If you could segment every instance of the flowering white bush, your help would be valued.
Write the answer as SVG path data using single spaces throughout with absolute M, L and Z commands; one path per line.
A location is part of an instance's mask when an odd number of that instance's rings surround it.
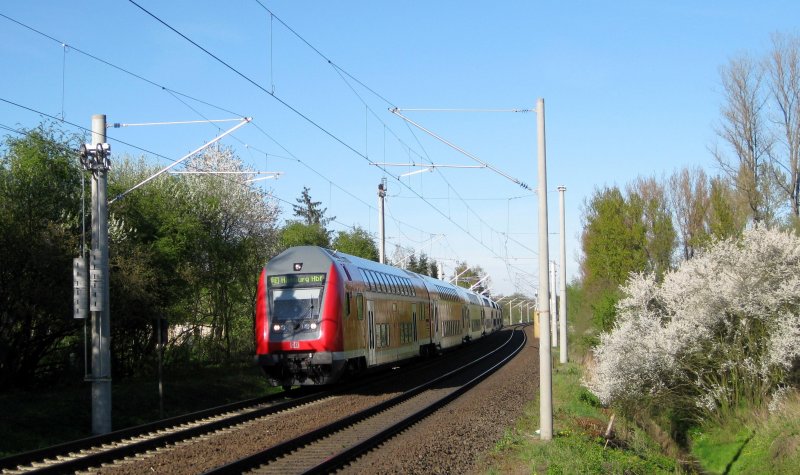
M 604 402 L 672 404 L 703 417 L 720 409 L 736 406 L 743 398 L 759 400 L 775 390 L 800 356 L 800 238 L 788 233 L 760 228 L 746 231 L 741 238 L 717 242 L 699 256 L 685 262 L 676 270 L 667 274 L 659 285 L 653 275 L 632 275 L 622 290 L 624 296 L 617 305 L 617 318 L 613 330 L 602 335 L 594 352 L 596 368 L 584 383 Z

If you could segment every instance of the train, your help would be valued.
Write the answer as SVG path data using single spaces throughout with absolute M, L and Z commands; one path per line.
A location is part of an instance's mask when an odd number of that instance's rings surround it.
M 255 303 L 255 359 L 272 385 L 283 387 L 332 384 L 345 377 L 362 373 L 370 369 L 418 357 L 428 357 L 486 335 L 501 328 L 503 323 L 502 307 L 487 297 L 447 282 L 399 268 L 317 246 L 300 246 L 287 249 L 273 258 L 263 267 L 258 282 Z

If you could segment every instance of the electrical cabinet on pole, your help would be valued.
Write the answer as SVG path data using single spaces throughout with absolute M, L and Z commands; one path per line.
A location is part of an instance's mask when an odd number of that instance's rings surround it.
M 107 177 L 110 166 L 110 148 L 106 141 L 106 115 L 93 115 L 92 120 L 92 143 L 80 146 L 80 158 L 84 169 L 92 173 L 91 222 L 91 249 L 89 267 L 89 309 L 91 313 L 91 375 L 88 379 L 92 384 L 92 434 L 103 434 L 111 432 L 111 369 L 110 346 L 109 265 Z

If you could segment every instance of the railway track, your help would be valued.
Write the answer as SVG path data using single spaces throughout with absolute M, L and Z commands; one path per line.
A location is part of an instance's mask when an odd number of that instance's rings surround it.
M 343 466 L 452 401 L 498 369 L 525 347 L 526 337 L 522 329 L 517 329 L 503 346 L 477 360 L 449 372 L 433 380 L 408 390 L 386 401 L 312 431 L 206 473 L 217 475 L 249 472 L 270 474 L 307 473 L 327 473 Z
M 0 459 L 0 474 L 10 474 L 35 473 L 40 474 L 55 473 L 59 474 L 83 470 L 181 441 L 219 430 L 270 414 L 286 410 L 331 396 L 332 391 L 316 392 L 309 394 L 307 390 L 301 388 L 290 391 L 221 406 L 197 412 L 87 438 Z
M 71 473 L 111 466 L 119 461 L 141 458 L 162 448 L 209 436 L 253 421 L 303 408 L 328 399 L 334 400 L 338 395 L 365 392 L 365 388 L 380 386 L 387 380 L 402 379 L 402 374 L 416 372 L 425 367 L 441 363 L 441 359 L 411 364 L 401 370 L 375 376 L 362 381 L 342 385 L 328 391 L 319 391 L 309 394 L 302 389 L 236 403 L 106 434 L 0 459 L 0 473 L 7 474 L 36 473 Z M 425 391 L 422 386 L 430 386 L 435 383 L 428 383 L 405 392 L 392 400 L 396 401 L 405 394 L 406 400 L 416 393 Z M 396 420 L 399 415 L 390 415 L 391 420 Z M 447 376 L 454 377 L 456 371 L 451 371 Z M 458 359 L 458 351 L 452 354 Z

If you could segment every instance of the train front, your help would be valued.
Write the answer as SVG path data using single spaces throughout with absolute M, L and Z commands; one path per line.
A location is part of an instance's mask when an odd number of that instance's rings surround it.
M 328 250 L 319 247 L 303 246 L 288 249 L 271 260 L 263 270 L 259 279 L 256 301 L 255 333 L 256 341 L 256 361 L 262 367 L 272 384 L 287 387 L 293 385 L 312 385 L 332 383 L 339 378 L 347 365 L 342 355 L 342 332 L 341 319 L 343 291 L 341 276 Z

